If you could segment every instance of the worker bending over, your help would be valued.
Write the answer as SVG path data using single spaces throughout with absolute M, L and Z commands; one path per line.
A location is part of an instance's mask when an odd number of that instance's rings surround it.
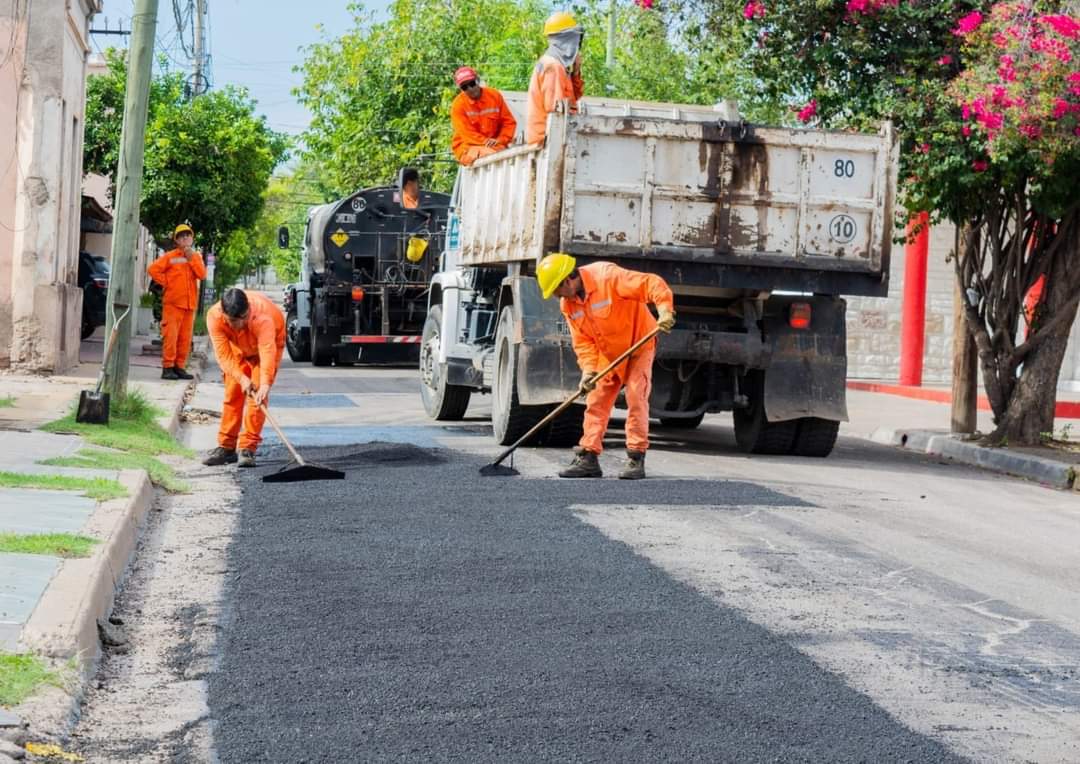
M 553 253 L 545 257 L 538 266 L 536 275 L 544 300 L 554 295 L 560 297 L 560 307 L 569 327 L 573 345 L 582 374 L 581 389 L 588 391 L 583 435 L 571 466 L 559 473 L 559 477 L 574 478 L 603 477 L 598 461 L 611 412 L 620 389 L 625 387 L 628 412 L 626 423 L 627 466 L 619 476 L 622 480 L 645 478 L 644 460 L 648 447 L 649 399 L 656 340 L 650 341 L 605 377 L 594 381 L 594 375 L 656 327 L 668 333 L 675 324 L 672 291 L 661 277 L 622 268 L 612 263 L 596 262 L 578 268 L 572 255 Z M 649 303 L 656 306 L 659 316 L 657 321 L 648 308 Z
M 236 462 L 241 467 L 255 467 L 255 450 L 260 442 L 265 415 L 259 405 L 266 403 L 277 372 L 285 343 L 285 321 L 280 309 L 261 293 L 232 288 L 225 292 L 220 302 L 212 307 L 207 315 L 207 326 L 218 363 L 224 375 L 225 392 L 217 447 L 208 453 L 202 464 L 213 466 Z
M 451 122 L 453 130 L 452 151 L 462 166 L 469 166 L 478 159 L 506 149 L 513 140 L 517 124 L 501 93 L 493 88 L 481 86 L 477 73 L 471 67 L 463 66 L 455 72 L 454 79 L 461 91 L 455 98 L 450 109 Z
M 162 379 L 173 380 L 194 378 L 185 369 L 191 346 L 194 320 L 199 298 L 199 281 L 206 278 L 207 271 L 201 254 L 193 249 L 193 230 L 187 223 L 175 227 L 173 237 L 176 247 L 153 261 L 148 268 L 148 275 L 164 288 L 162 317 L 160 322 L 162 339 Z
M 560 102 L 565 102 L 568 113 L 576 113 L 578 100 L 583 96 L 584 88 L 581 73 L 580 48 L 583 37 L 583 30 L 569 13 L 561 11 L 553 14 L 545 21 L 544 32 L 548 41 L 548 49 L 538 60 L 531 77 L 528 89 L 525 143 L 532 144 L 541 143 L 545 140 L 548 114 L 554 112 Z

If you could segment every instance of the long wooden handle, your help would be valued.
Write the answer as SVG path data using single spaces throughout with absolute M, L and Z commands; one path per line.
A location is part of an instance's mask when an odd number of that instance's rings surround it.
M 132 307 L 128 305 L 126 309 L 117 320 L 113 311 L 114 324 L 108 340 L 104 348 L 100 372 L 95 392 L 100 395 L 105 377 L 107 364 L 118 336 L 120 325 L 127 316 Z
M 293 459 L 301 466 L 305 465 L 305 461 L 302 457 L 291 444 L 263 402 L 258 405 L 273 428 L 290 453 Z
M 490 465 L 495 466 L 499 464 L 531 437 L 571 406 L 585 392 L 580 386 L 577 391 L 541 420 L 509 447 Z M 660 332 L 660 328 L 656 327 L 621 354 L 606 367 L 592 377 L 592 381 L 596 382 L 610 374 L 615 368 Z

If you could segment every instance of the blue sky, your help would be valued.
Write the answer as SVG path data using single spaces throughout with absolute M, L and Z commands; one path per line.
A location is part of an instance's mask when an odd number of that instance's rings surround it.
M 308 115 L 291 94 L 291 89 L 300 83 L 301 77 L 291 69 L 302 60 L 301 48 L 327 36 L 334 37 L 352 26 L 347 0 L 207 0 L 209 12 L 209 33 L 212 62 L 212 86 L 217 87 L 232 84 L 247 87 L 274 129 L 292 134 L 300 133 L 307 125 Z M 178 40 L 172 0 L 159 0 L 158 27 L 158 49 L 168 52 L 173 68 L 187 63 Z M 103 13 L 96 18 L 94 27 L 103 28 L 107 17 L 109 27 L 115 29 L 120 21 L 129 30 L 133 1 L 129 0 L 105 0 Z M 370 0 L 362 5 L 368 10 L 385 11 L 390 0 Z M 96 49 L 118 44 L 116 37 L 95 36 L 94 43 Z M 188 0 L 176 0 L 183 10 Z

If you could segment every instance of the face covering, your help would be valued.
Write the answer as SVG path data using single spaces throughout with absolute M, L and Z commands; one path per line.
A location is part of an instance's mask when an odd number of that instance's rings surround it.
M 549 46 L 546 53 L 560 62 L 567 70 L 571 70 L 579 52 L 582 38 L 582 31 L 580 27 L 576 27 L 564 31 L 548 35 Z

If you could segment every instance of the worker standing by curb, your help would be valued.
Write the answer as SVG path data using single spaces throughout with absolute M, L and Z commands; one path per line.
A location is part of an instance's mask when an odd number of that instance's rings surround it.
M 612 263 L 597 262 L 578 268 L 574 257 L 561 253 L 552 253 L 538 264 L 536 277 L 544 298 L 560 296 L 560 307 L 569 327 L 574 349 L 583 375 L 582 388 L 588 390 L 583 435 L 571 466 L 558 474 L 562 478 L 603 477 L 598 459 L 612 410 L 619 391 L 625 386 L 628 411 L 626 427 L 627 468 L 618 476 L 622 479 L 645 478 L 644 460 L 648 445 L 649 399 L 656 341 L 649 342 L 617 369 L 598 381 L 592 379 L 597 370 L 606 366 L 628 348 L 655 328 L 669 333 L 675 322 L 672 291 L 661 277 L 622 268 Z M 647 304 L 656 305 L 660 318 L 654 319 Z
M 217 448 L 213 449 L 202 462 L 206 465 L 215 466 L 235 462 L 241 467 L 256 467 L 255 452 L 260 442 L 265 416 L 259 405 L 267 402 L 270 389 L 275 379 L 285 344 L 285 320 L 279 308 L 264 295 L 232 287 L 225 292 L 220 302 L 212 307 L 207 315 L 207 325 L 218 363 L 224 375 L 225 392 Z M 237 457 L 237 445 L 241 451 Z
M 161 328 L 162 338 L 162 379 L 171 380 L 194 378 L 185 369 L 191 345 L 195 315 L 198 305 L 200 280 L 205 279 L 207 272 L 201 254 L 193 249 L 194 230 L 187 224 L 180 224 L 174 230 L 173 237 L 176 247 L 155 260 L 148 268 L 148 275 L 164 288 Z

